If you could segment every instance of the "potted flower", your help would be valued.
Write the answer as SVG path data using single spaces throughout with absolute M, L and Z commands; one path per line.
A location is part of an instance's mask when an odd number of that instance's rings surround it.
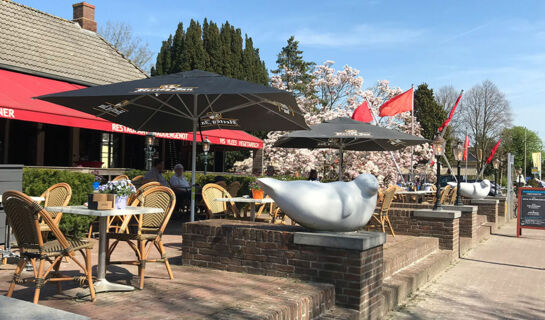
M 257 182 L 258 181 L 252 181 L 249 186 L 251 190 L 252 194 L 252 197 L 255 199 L 263 199 L 264 197 L 264 189 L 263 191 Z
M 121 180 L 117 181 L 109 181 L 105 184 L 100 186 L 98 189 L 99 193 L 114 194 L 115 196 L 115 209 L 125 209 L 127 204 L 127 200 L 130 195 L 135 193 L 136 189 L 134 185 L 132 185 L 130 180 Z

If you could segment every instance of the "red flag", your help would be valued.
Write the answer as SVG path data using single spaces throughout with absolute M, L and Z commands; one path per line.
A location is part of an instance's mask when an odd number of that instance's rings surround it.
M 353 121 L 354 120 L 359 121 L 367 123 L 372 122 L 373 118 L 373 117 L 369 108 L 367 101 L 364 101 L 354 112 L 352 116 Z
M 488 164 L 492 161 L 493 157 L 497 150 L 500 144 L 501 140 L 501 138 L 492 149 L 490 154 L 488 158 L 487 159 L 486 164 Z
M 449 116 L 438 129 L 438 132 L 440 132 L 447 127 L 450 122 L 451 121 L 458 104 L 460 101 L 463 93 L 463 89 L 455 103 L 455 104 L 451 110 Z
M 469 144 L 469 139 L 467 135 L 466 135 L 464 143 L 464 148 L 463 161 L 466 161 L 467 159 L 468 150 Z
M 389 100 L 380 106 L 379 113 L 380 117 L 389 116 L 393 116 L 400 113 L 412 110 L 413 106 L 413 87 L 405 92 L 394 97 Z

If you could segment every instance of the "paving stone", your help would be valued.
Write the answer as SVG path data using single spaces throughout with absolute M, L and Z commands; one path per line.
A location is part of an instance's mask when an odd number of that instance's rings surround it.
M 491 235 L 489 240 L 472 250 L 455 265 L 423 289 L 402 309 L 388 316 L 392 319 L 545 319 L 545 230 L 523 230 L 523 237 L 517 239 L 515 235 L 516 220 L 508 223 Z

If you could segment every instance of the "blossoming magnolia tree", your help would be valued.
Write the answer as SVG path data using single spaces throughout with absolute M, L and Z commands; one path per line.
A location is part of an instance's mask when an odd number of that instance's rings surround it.
M 401 92 L 400 88 L 391 88 L 387 80 L 379 81 L 376 86 L 368 90 L 362 90 L 363 78 L 359 76 L 359 71 L 348 66 L 344 66 L 342 70 L 335 71 L 333 61 L 327 61 L 315 68 L 312 82 L 306 87 L 307 95 L 297 97 L 297 104 L 303 112 L 307 124 L 311 125 L 316 124 L 339 117 L 350 117 L 354 111 L 363 101 L 367 101 L 374 114 L 378 115 L 378 108 L 382 103 Z M 288 132 L 276 131 L 269 133 L 264 142 L 263 152 L 264 166 L 272 165 L 278 174 L 307 174 L 311 169 L 315 169 L 325 178 L 334 180 L 337 176 L 339 154 L 337 150 L 331 149 L 322 149 L 310 150 L 306 149 L 274 148 L 273 144 L 283 135 Z M 353 178 L 362 173 L 370 173 L 375 175 L 381 184 L 396 183 L 399 175 L 391 157 L 388 152 L 367 152 L 345 151 L 343 165 L 345 178 Z M 393 117 L 378 119 L 379 125 L 411 133 L 411 116 L 409 111 Z M 432 153 L 430 146 L 426 144 L 414 147 L 414 163 L 427 161 Z M 410 147 L 393 153 L 394 157 L 401 168 L 409 169 L 411 160 Z M 235 170 L 247 172 L 251 167 L 249 159 L 235 163 Z M 277 75 L 271 78 L 272 86 L 281 89 L 286 89 L 285 85 Z M 420 135 L 420 123 L 415 122 L 415 134 Z M 285 70 L 287 74 L 293 71 Z

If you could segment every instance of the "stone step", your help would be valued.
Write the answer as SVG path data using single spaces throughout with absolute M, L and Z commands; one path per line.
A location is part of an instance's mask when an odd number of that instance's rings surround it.
M 479 226 L 488 222 L 487 220 L 487 216 L 483 215 L 477 215 L 477 225 L 479 225 Z
M 383 315 L 392 310 L 397 306 L 401 304 L 409 298 L 412 294 L 447 268 L 451 264 L 452 258 L 452 251 L 440 250 L 429 255 L 420 261 L 400 271 L 389 278 L 384 280 L 382 296 L 383 296 Z
M 490 238 L 491 233 L 493 229 L 493 223 L 489 223 L 487 222 L 479 227 L 476 233 L 476 237 L 474 238 L 464 237 L 460 237 L 460 253 L 462 257 L 469 252 L 469 251 L 477 246 L 482 242 Z
M 424 258 L 432 253 L 437 251 L 439 247 L 439 238 L 423 237 L 417 237 L 397 236 L 395 239 L 389 236 L 387 242 L 384 247 L 383 256 L 384 272 L 383 277 L 387 278 L 399 271 Z
M 357 311 L 352 309 L 348 309 L 336 306 L 332 308 L 323 314 L 313 319 L 316 320 L 355 320 L 359 319 L 359 316 Z
M 209 318 L 218 319 L 233 319 L 231 320 L 256 319 L 272 320 L 281 319 L 321 319 L 320 316 L 324 315 L 335 308 L 335 287 L 330 284 L 320 284 L 316 283 L 310 288 L 305 289 L 294 287 L 282 287 L 273 294 L 248 299 L 241 301 L 235 306 L 230 307 L 214 314 Z M 351 310 L 354 315 L 358 313 L 354 310 L 346 309 L 347 312 Z

